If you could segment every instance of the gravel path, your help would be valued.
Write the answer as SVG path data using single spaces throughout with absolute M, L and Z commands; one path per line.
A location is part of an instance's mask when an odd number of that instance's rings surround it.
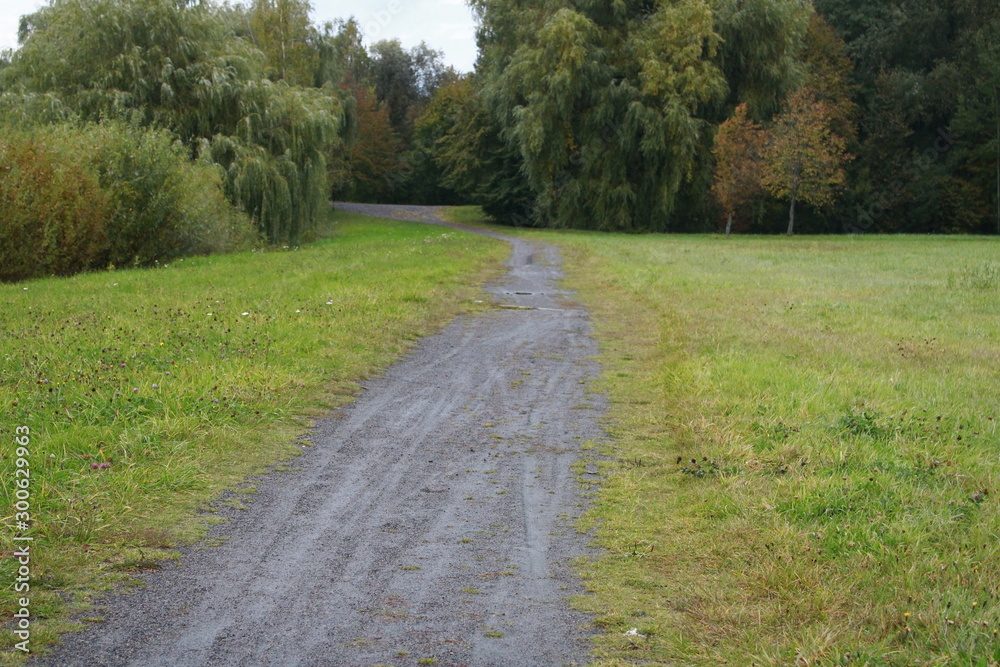
M 100 602 L 104 622 L 65 638 L 55 654 L 35 664 L 168 666 L 217 665 L 404 666 L 426 664 L 513 667 L 541 667 L 586 664 L 592 630 L 589 617 L 569 609 L 566 597 L 582 592 L 569 567 L 573 558 L 586 553 L 586 540 L 571 528 L 583 505 L 572 469 L 583 441 L 599 438 L 603 399 L 585 390 L 598 371 L 587 313 L 558 287 L 560 261 L 556 248 L 492 234 L 511 243 L 510 274 L 489 289 L 499 307 L 482 316 L 460 318 L 368 385 L 354 405 L 318 423 L 292 472 L 274 472 L 257 481 L 247 509 L 223 511 L 230 520 L 210 532 L 214 548 L 185 550 L 180 565 L 146 576 L 146 586 L 127 596 L 114 595 Z M 431 208 L 343 205 L 346 210 L 444 225 Z

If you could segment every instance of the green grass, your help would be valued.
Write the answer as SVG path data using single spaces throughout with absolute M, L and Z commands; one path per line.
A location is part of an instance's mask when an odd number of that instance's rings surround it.
M 595 530 L 605 555 L 581 567 L 592 595 L 579 599 L 579 607 L 595 613 L 605 633 L 596 643 L 597 664 L 798 665 L 996 665 L 1000 660 L 1000 472 L 997 373 L 1000 368 L 1000 285 L 995 277 L 1000 248 L 995 239 L 887 237 L 795 238 L 638 237 L 533 232 L 526 235 L 562 245 L 570 267 L 569 283 L 593 312 L 604 371 L 600 386 L 613 400 L 604 465 L 608 474 L 582 527 Z M 623 636 L 633 627 L 647 637 Z
M 203 533 L 207 521 L 195 514 L 223 490 L 302 450 L 297 440 L 313 418 L 351 400 L 360 380 L 377 372 L 460 311 L 475 309 L 481 282 L 497 274 L 508 247 L 493 240 L 409 224 L 338 214 L 334 237 L 302 249 L 191 259 L 158 269 L 102 273 L 0 286 L 0 425 L 4 443 L 0 474 L 14 481 L 16 427 L 30 426 L 32 573 L 31 589 L 32 649 L 39 649 L 63 628 L 68 608 L 85 608 L 93 593 L 125 580 Z M 16 610 L 13 586 L 16 560 L 1 559 L 0 613 L 7 621 Z M 0 504 L 11 509 L 16 488 L 11 480 L 0 489 Z M 8 508 L 3 551 L 10 553 L 15 518 Z M 5 631 L 0 646 L 10 649 L 15 639 Z
M 452 223 L 470 225 L 484 225 L 490 221 L 479 206 L 457 206 L 455 207 L 447 207 L 440 209 L 440 217 L 445 220 Z

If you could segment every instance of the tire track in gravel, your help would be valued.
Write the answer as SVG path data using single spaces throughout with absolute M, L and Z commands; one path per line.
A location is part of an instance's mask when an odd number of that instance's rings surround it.
M 480 316 L 460 318 L 368 385 L 355 403 L 318 423 L 292 472 L 273 472 L 256 481 L 257 492 L 245 510 L 221 510 L 228 522 L 211 530 L 210 539 L 222 546 L 184 550 L 180 565 L 145 577 L 146 587 L 102 600 L 104 622 L 70 636 L 41 665 L 171 666 L 212 665 L 405 666 L 434 657 L 436 665 L 526 667 L 586 664 L 592 630 L 589 616 L 570 610 L 566 598 L 583 591 L 571 571 L 571 560 L 587 553 L 586 540 L 571 525 L 584 508 L 572 467 L 584 441 L 599 439 L 604 400 L 586 390 L 598 371 L 587 312 L 559 287 L 560 257 L 555 247 L 470 229 L 511 243 L 508 276 L 488 288 L 499 308 Z M 444 225 L 433 208 L 341 205 L 346 211 Z

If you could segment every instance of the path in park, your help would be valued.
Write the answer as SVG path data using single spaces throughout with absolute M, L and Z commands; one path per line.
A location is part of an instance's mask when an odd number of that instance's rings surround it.
M 543 667 L 587 664 L 591 618 L 571 610 L 566 597 L 583 592 L 571 571 L 572 559 L 586 553 L 587 539 L 572 528 L 583 507 L 574 465 L 584 442 L 599 438 L 603 399 L 586 388 L 598 372 L 587 312 L 559 287 L 560 257 L 552 246 L 491 234 L 512 244 L 508 276 L 488 288 L 498 307 L 482 315 L 461 317 L 367 385 L 358 400 L 339 414 L 319 421 L 292 472 L 273 472 L 254 482 L 257 489 L 244 510 L 226 510 L 228 522 L 211 530 L 210 541 L 221 546 L 184 550 L 180 564 L 146 576 L 146 585 L 130 595 L 114 595 L 98 603 L 104 621 L 65 638 L 54 654 L 36 663 L 56 666 L 81 665 L 187 666 L 214 665 L 404 666 L 421 664 L 514 667 Z M 342 206 L 353 211 L 442 225 L 432 208 Z M 455 233 L 429 226 L 428 233 Z

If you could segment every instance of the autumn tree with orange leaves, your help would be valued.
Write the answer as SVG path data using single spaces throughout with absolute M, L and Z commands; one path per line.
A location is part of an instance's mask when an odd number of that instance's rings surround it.
M 790 96 L 785 111 L 776 118 L 769 132 L 769 139 L 763 153 L 762 185 L 772 196 L 790 201 L 788 235 L 794 234 L 796 204 L 801 201 L 817 207 L 833 204 L 846 184 L 845 165 L 853 158 L 848 154 L 845 139 L 832 130 L 833 121 L 826 102 L 818 101 L 809 89 L 803 89 Z
M 766 133 L 748 114 L 748 105 L 742 104 L 736 110 L 733 116 L 721 125 L 715 139 L 713 151 L 716 164 L 713 192 L 727 216 L 726 237 L 731 235 L 735 213 L 762 193 L 761 178 L 762 159 L 761 154 L 765 145 Z
M 365 84 L 353 82 L 344 86 L 355 98 L 354 115 L 356 135 L 346 149 L 330 156 L 330 179 L 334 186 L 334 197 L 376 203 L 383 203 L 389 201 L 402 168 L 402 142 L 392 127 L 387 106 L 379 103 L 373 90 Z

